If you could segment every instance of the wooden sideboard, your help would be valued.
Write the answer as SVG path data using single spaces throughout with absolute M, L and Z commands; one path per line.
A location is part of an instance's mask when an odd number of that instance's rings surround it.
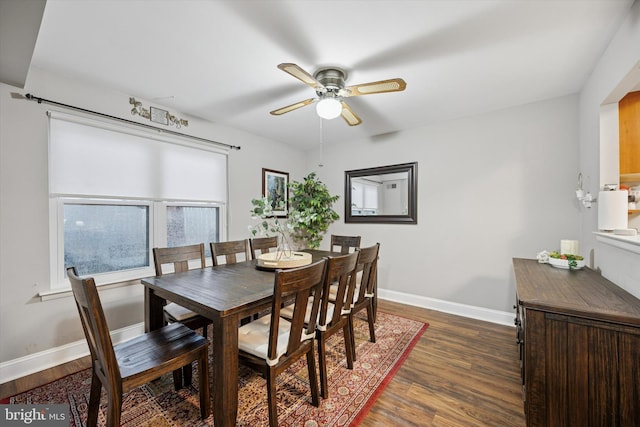
M 524 404 L 527 426 L 592 426 L 596 427 L 615 426 L 640 426 L 640 300 L 589 268 L 571 271 L 555 268 L 548 264 L 540 264 L 536 260 L 513 258 L 516 283 L 516 323 L 522 370 Z

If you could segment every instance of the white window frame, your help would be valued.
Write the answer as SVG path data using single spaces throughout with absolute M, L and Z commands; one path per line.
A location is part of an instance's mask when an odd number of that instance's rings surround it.
M 107 199 L 103 198 L 99 199 L 87 197 L 56 197 L 51 200 L 53 202 L 56 215 L 52 215 L 50 227 L 55 233 L 54 245 L 52 245 L 52 265 L 52 289 L 60 289 L 69 288 L 68 280 L 65 276 L 66 272 L 64 262 L 64 206 L 70 204 L 114 205 L 147 206 L 149 209 L 149 241 L 150 249 L 155 244 L 154 235 L 155 226 L 154 222 L 154 206 L 153 202 L 141 200 Z M 150 264 L 146 267 L 124 270 L 113 272 L 97 273 L 91 276 L 95 278 L 97 285 L 101 284 L 116 283 L 137 279 L 155 274 L 152 255 L 149 254 Z
M 51 290 L 64 290 L 69 289 L 69 285 L 64 264 L 64 206 L 70 204 L 118 205 L 145 206 L 149 207 L 149 265 L 145 267 L 109 272 L 92 274 L 98 286 L 102 285 L 125 282 L 155 275 L 152 247 L 165 247 L 167 243 L 167 236 L 166 209 L 170 206 L 186 206 L 219 208 L 219 234 L 221 242 L 226 240 L 226 207 L 224 203 L 216 202 L 170 201 L 131 200 L 116 198 L 111 199 L 88 197 L 51 197 L 50 231 L 52 229 L 51 272 Z M 206 264 L 212 266 L 212 260 L 208 256 Z M 195 262 L 190 267 L 195 268 L 199 267 L 199 263 Z M 206 246 L 211 242 L 203 242 Z

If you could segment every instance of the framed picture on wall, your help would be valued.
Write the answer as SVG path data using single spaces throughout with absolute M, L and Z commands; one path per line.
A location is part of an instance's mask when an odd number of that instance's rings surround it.
M 262 195 L 270 200 L 273 210 L 274 216 L 279 217 L 286 217 L 288 210 L 288 191 L 289 173 L 263 168 L 262 171 Z

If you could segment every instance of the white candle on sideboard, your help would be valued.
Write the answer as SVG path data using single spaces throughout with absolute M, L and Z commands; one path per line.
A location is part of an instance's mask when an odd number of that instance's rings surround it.
M 561 244 L 560 253 L 562 254 L 566 254 L 579 255 L 579 242 L 576 240 L 561 240 Z

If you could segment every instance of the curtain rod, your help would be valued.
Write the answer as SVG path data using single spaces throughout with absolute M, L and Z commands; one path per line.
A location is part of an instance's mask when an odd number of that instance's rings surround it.
M 227 147 L 231 149 L 240 150 L 242 146 L 237 146 L 224 143 L 182 133 L 167 129 L 163 129 L 153 126 L 122 118 L 70 105 L 34 96 L 29 93 L 23 96 L 28 100 L 37 101 L 39 104 L 44 103 L 63 107 L 107 118 L 120 121 L 161 132 L 188 138 L 194 139 L 205 142 L 219 145 Z

